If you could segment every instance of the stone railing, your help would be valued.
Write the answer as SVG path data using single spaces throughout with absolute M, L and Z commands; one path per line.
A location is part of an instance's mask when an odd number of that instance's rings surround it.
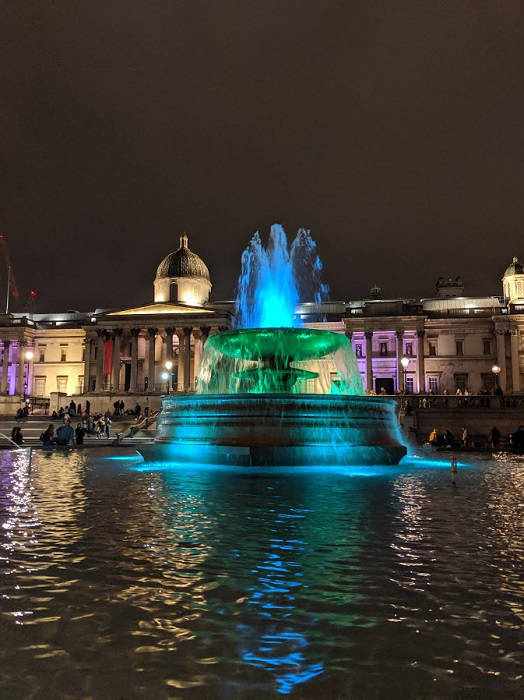
M 396 396 L 401 411 L 408 413 L 415 410 L 432 410 L 497 409 L 524 409 L 524 395 L 520 394 L 500 396 L 496 395 L 465 395 L 413 394 L 413 395 Z

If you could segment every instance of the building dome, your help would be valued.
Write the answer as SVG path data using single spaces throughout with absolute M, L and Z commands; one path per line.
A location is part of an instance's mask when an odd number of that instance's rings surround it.
M 180 247 L 175 251 L 166 256 L 157 268 L 156 279 L 169 278 L 200 278 L 210 281 L 209 271 L 206 265 L 200 257 L 188 248 L 188 238 L 184 233 L 180 238 Z
M 182 303 L 191 306 L 203 306 L 209 299 L 211 288 L 211 282 L 208 268 L 201 258 L 189 249 L 187 235 L 183 234 L 180 238 L 180 248 L 166 256 L 158 266 L 154 283 L 154 302 L 164 302 Z
M 504 277 L 510 276 L 518 274 L 524 274 L 524 267 L 519 261 L 517 257 L 513 257 L 512 262 L 507 268 L 504 274 Z
M 511 303 L 520 302 L 524 297 L 524 267 L 519 261 L 517 257 L 513 257 L 512 262 L 507 268 L 502 279 L 503 289 L 503 295 L 507 302 Z

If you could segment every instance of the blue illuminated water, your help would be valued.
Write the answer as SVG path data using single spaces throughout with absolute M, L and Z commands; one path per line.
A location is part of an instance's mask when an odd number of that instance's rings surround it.
M 91 448 L 68 455 L 36 452 L 31 470 L 25 457 L 0 453 L 0 659 L 0 697 L 191 698 L 241 698 L 516 697 L 523 675 L 517 659 L 522 635 L 522 561 L 524 555 L 519 508 L 524 482 L 523 465 L 514 459 L 460 461 L 456 487 L 451 484 L 448 461 L 415 457 L 398 467 L 259 469 L 144 464 L 131 453 Z
M 317 253 L 316 243 L 306 229 L 300 229 L 289 247 L 287 236 L 282 226 L 275 224 L 271 227 L 268 246 L 264 245 L 258 232 L 254 234 L 249 244 L 242 255 L 236 303 L 236 326 L 242 328 L 279 328 L 299 325 L 299 320 L 295 316 L 295 310 L 299 300 L 317 302 L 324 300 L 328 294 L 328 286 L 322 280 L 322 263 Z

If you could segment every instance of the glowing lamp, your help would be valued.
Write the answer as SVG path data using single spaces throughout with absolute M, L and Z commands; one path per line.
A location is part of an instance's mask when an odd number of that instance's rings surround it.
M 165 381 L 167 381 L 169 379 L 169 375 L 168 372 L 162 372 L 161 375 L 161 379 Z
M 500 374 L 501 370 L 501 368 L 497 365 L 493 365 L 492 369 L 491 370 L 493 374 L 498 376 Z
M 170 370 L 171 370 L 173 366 L 173 362 L 171 360 L 167 360 L 164 365 L 165 369 L 169 371 Z
M 25 359 L 29 361 L 33 359 L 34 355 L 33 351 L 31 350 L 26 350 L 24 354 Z
M 409 359 L 406 357 L 402 357 L 400 361 L 402 366 L 404 370 L 406 370 L 409 364 Z

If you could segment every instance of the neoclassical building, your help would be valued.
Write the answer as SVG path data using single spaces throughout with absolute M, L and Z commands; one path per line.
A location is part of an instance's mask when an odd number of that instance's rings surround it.
M 454 393 L 459 389 L 475 393 L 485 390 L 492 391 L 497 382 L 505 393 L 520 393 L 524 388 L 524 269 L 516 257 L 502 277 L 503 296 L 470 297 L 465 295 L 461 278 L 438 279 L 433 297 L 418 299 L 384 299 L 378 287 L 372 288 L 368 298 L 344 303 L 331 303 L 320 306 L 302 304 L 297 311 L 307 325 L 346 333 L 351 340 L 366 391 L 393 393 L 405 391 L 409 393 Z
M 89 400 L 94 410 L 107 408 L 118 398 L 130 405 L 138 402 L 156 408 L 164 392 L 194 392 L 204 344 L 208 335 L 231 327 L 233 312 L 232 302 L 210 302 L 212 283 L 207 265 L 189 247 L 187 235 L 181 235 L 179 248 L 165 257 L 159 265 L 153 283 L 153 301 L 138 307 L 48 314 L 16 313 L 0 316 L 0 414 L 13 414 L 26 398 L 38 406 Z M 438 279 L 434 295 L 423 299 L 385 299 L 377 286 L 364 299 L 317 304 L 303 303 L 296 310 L 305 325 L 345 333 L 351 340 L 367 391 L 430 393 L 454 392 L 458 387 L 473 392 L 492 388 L 497 381 L 507 394 L 524 391 L 524 267 L 515 257 L 502 277 L 502 296 L 467 297 L 460 278 Z
M 14 313 L 0 318 L 0 337 L 2 341 L 0 384 L 0 413 L 12 413 L 26 397 L 35 403 L 57 405 L 61 402 L 90 400 L 94 410 L 105 408 L 121 397 L 129 405 L 133 400 L 157 406 L 161 395 L 169 391 L 189 392 L 194 390 L 204 343 L 209 334 L 231 326 L 231 306 L 208 303 L 212 286 L 208 269 L 202 259 L 189 248 L 186 234 L 180 237 L 180 247 L 160 261 L 153 284 L 153 302 L 131 308 L 98 310 L 86 313 L 72 312 L 49 314 Z

